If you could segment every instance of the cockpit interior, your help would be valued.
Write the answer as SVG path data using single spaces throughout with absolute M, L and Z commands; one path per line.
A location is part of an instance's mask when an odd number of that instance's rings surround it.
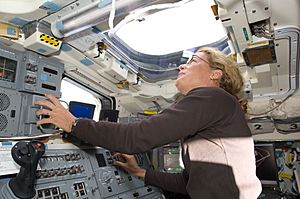
M 61 199 L 70 198 L 90 199 L 97 198 L 118 199 L 149 198 L 182 198 L 174 193 L 167 193 L 159 188 L 145 185 L 142 179 L 136 178 L 113 165 L 113 152 L 104 148 L 92 146 L 66 135 L 54 125 L 49 124 L 38 127 L 34 124 L 40 119 L 35 114 L 41 107 L 33 105 L 35 100 L 45 99 L 44 94 L 51 93 L 60 100 L 62 105 L 77 117 L 123 123 L 139 122 L 161 112 L 182 97 L 175 86 L 180 64 L 185 64 L 200 47 L 213 47 L 224 53 L 237 62 L 244 81 L 243 95 L 248 101 L 247 121 L 255 142 L 255 151 L 257 175 L 263 186 L 263 190 L 259 198 L 296 198 L 300 196 L 300 101 L 299 86 L 300 48 L 300 0 L 146 0 L 0 0 L 0 198 L 8 199 L 17 198 Z M 173 173 L 180 172 L 183 168 L 180 158 L 179 142 L 174 142 L 134 156 L 141 167 L 152 167 L 161 171 Z M 31 185 L 26 188 L 19 187 L 20 176 Z M 35 176 L 27 181 L 27 176 Z

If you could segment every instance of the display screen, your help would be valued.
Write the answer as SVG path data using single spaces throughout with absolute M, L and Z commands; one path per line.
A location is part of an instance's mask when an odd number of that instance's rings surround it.
M 119 111 L 117 110 L 109 110 L 105 109 L 107 110 L 102 109 L 100 112 L 99 120 L 101 120 L 113 122 L 117 122 L 118 120 Z
M 17 66 L 17 61 L 6 58 L 0 56 L 0 80 L 8 81 L 11 82 L 15 82 Z
M 95 105 L 91 104 L 84 103 L 80 102 L 70 101 L 69 106 L 69 110 L 75 117 L 80 118 L 84 118 L 93 119 L 95 107 Z
M 164 170 L 170 173 L 177 173 L 182 171 L 182 166 L 181 168 L 179 160 L 180 156 L 180 151 L 178 146 L 176 147 L 164 147 Z
M 270 143 L 265 144 L 259 143 L 261 144 L 255 144 L 255 148 L 256 168 L 256 174 L 257 176 L 260 180 L 263 185 L 277 185 L 278 183 L 278 171 L 276 162 L 274 145 Z

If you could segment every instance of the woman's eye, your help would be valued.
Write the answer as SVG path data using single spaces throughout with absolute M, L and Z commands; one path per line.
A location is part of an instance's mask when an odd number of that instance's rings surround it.
M 190 64 L 194 62 L 195 60 L 194 59 L 190 59 L 187 63 L 188 64 Z

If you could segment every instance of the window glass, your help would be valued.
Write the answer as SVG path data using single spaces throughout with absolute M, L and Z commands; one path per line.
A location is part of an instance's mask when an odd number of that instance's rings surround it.
M 226 34 L 220 20 L 216 20 L 210 6 L 214 4 L 214 0 L 195 0 L 178 7 L 165 10 L 146 16 L 144 16 L 138 20 L 133 21 L 121 27 L 115 34 L 128 45 L 135 50 L 142 53 L 152 55 L 161 55 L 179 51 L 216 42 L 226 37 Z
M 59 99 L 69 104 L 70 101 L 74 101 L 92 104 L 96 105 L 93 119 L 96 121 L 100 120 L 99 119 L 100 112 L 101 108 L 101 103 L 99 99 L 90 92 L 78 86 L 74 83 L 71 82 L 71 80 L 66 80 L 65 77 L 62 81 L 61 87 L 62 97 Z

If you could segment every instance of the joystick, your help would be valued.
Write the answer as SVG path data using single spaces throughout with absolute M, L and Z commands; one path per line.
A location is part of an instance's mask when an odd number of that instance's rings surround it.
M 22 141 L 15 144 L 11 150 L 11 154 L 14 160 L 17 164 L 21 166 L 20 170 L 16 177 L 11 179 L 8 184 L 2 187 L 0 196 L 6 199 L 18 198 L 25 199 L 30 199 L 36 197 L 36 192 L 34 187 L 36 179 L 36 171 L 38 163 L 45 151 L 45 146 L 42 142 L 34 141 L 26 142 Z

